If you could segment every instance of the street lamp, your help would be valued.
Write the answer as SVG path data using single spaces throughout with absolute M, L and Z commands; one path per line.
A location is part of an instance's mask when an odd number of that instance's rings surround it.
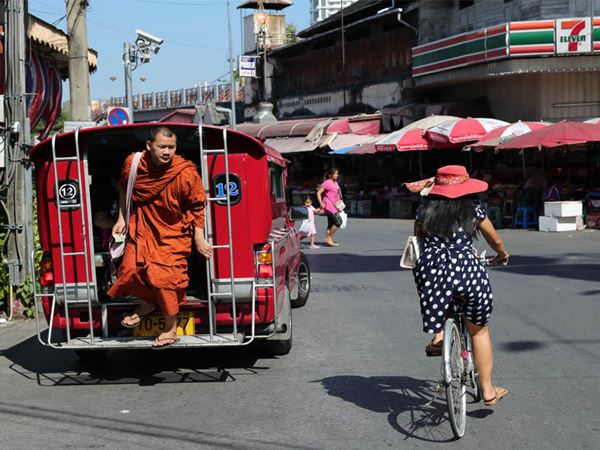
M 136 31 L 137 37 L 134 44 L 127 42 L 124 43 L 123 61 L 125 77 L 125 89 L 126 105 L 130 110 L 133 116 L 132 71 L 143 64 L 151 62 L 151 53 L 157 54 L 164 40 L 138 29 Z
M 112 83 L 111 84 L 111 106 L 114 100 L 114 82 L 116 81 L 117 77 L 113 75 L 109 77 L 109 79 Z

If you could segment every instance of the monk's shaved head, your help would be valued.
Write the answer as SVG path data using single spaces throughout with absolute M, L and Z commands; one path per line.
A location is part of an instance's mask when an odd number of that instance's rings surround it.
M 174 137 L 176 138 L 176 134 L 169 128 L 165 126 L 159 126 L 152 128 L 150 131 L 150 136 L 149 141 L 151 142 L 155 142 L 157 137 L 159 134 L 164 135 L 164 136 L 169 138 Z

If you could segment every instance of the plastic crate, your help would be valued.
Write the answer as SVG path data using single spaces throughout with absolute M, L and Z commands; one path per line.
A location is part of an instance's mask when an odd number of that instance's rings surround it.
M 413 219 L 412 203 L 410 200 L 394 199 L 389 199 L 389 218 L 409 219 Z

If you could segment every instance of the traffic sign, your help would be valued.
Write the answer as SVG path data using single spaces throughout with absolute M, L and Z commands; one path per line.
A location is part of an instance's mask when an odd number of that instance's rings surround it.
M 132 123 L 131 117 L 131 113 L 129 108 L 119 107 L 113 107 L 108 109 L 107 114 L 107 121 L 109 125 L 124 125 Z
M 250 56 L 240 55 L 239 58 L 239 77 L 256 77 L 256 56 Z

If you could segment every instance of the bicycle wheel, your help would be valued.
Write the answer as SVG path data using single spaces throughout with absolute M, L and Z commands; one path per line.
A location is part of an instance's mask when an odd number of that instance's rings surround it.
M 473 354 L 471 337 L 465 329 L 464 333 L 467 349 L 468 355 L 467 366 L 472 369 L 469 372 L 469 380 L 471 387 L 473 391 L 472 394 L 475 402 L 480 402 L 482 399 L 482 393 L 481 384 L 478 372 L 475 363 Z
M 461 354 L 464 347 L 459 330 L 453 319 L 447 319 L 444 327 L 443 358 L 443 374 L 447 401 L 450 421 L 453 432 L 456 438 L 460 438 L 465 434 L 466 420 L 466 386 L 463 381 L 465 377 L 465 361 Z

